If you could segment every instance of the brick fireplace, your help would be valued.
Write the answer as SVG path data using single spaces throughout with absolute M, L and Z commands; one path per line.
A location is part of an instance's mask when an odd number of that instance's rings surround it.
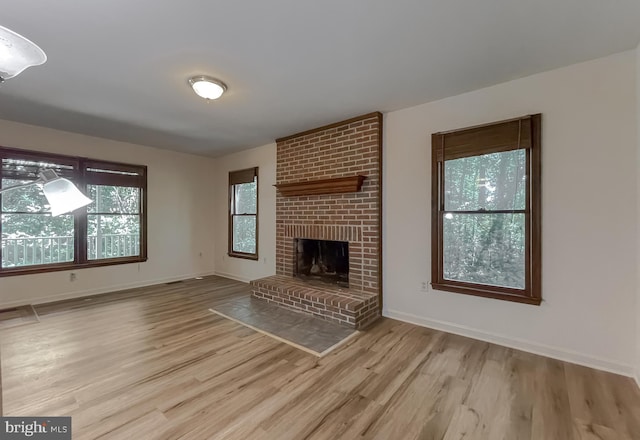
M 251 281 L 253 296 L 287 307 L 359 328 L 365 327 L 380 316 L 381 303 L 381 179 L 382 115 L 376 112 L 277 140 L 276 259 L 276 276 Z M 300 239 L 327 240 L 348 243 L 348 285 L 308 282 L 302 277 L 296 278 L 297 248 Z

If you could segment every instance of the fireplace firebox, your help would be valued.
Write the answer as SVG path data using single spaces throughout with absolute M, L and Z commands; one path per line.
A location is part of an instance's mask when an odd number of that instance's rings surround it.
M 349 259 L 348 242 L 325 240 L 306 239 L 296 238 L 294 241 L 294 247 L 296 251 L 295 272 L 295 276 L 306 281 L 317 281 L 341 286 L 342 287 L 349 288 Z

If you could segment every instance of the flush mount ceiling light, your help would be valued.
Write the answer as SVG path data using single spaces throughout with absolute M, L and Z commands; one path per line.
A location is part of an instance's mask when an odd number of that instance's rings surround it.
M 227 90 L 227 86 L 221 81 L 211 77 L 203 75 L 191 77 L 188 81 L 196 94 L 205 99 L 209 100 L 213 100 L 217 99 Z
M 47 59 L 45 52 L 39 46 L 22 36 L 0 25 L 0 83 L 17 75 L 29 67 L 43 64 Z

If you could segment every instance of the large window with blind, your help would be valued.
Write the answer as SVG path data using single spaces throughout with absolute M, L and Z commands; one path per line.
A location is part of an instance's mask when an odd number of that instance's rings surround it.
M 21 274 L 146 261 L 146 166 L 101 161 L 83 158 L 5 148 L 0 148 L 0 176 L 2 189 L 37 180 L 39 172 L 48 169 L 53 170 L 61 177 L 69 179 L 86 195 L 94 201 L 89 206 L 57 217 L 52 217 L 41 187 L 36 185 L 0 193 L 1 275 Z
M 258 260 L 258 167 L 235 171 L 229 173 L 229 223 L 228 256 Z
M 540 158 L 541 114 L 491 124 L 434 134 L 432 138 L 432 285 L 434 289 L 539 305 L 541 301 L 541 229 Z

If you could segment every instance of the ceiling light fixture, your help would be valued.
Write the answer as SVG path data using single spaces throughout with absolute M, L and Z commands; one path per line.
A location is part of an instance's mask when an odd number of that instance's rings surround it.
M 221 81 L 211 77 L 203 75 L 191 77 L 188 81 L 196 94 L 201 97 L 208 100 L 214 100 L 220 98 L 227 89 L 227 86 Z
M 4 80 L 12 78 L 31 66 L 35 66 L 43 64 L 47 59 L 45 52 L 38 46 L 26 38 L 0 25 L 0 83 L 4 82 Z

